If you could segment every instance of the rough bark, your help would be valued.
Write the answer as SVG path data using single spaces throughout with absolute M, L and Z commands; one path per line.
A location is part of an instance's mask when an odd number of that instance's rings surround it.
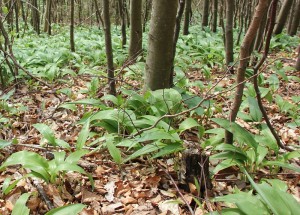
M 288 34 L 292 36 L 296 35 L 297 31 L 300 21 L 300 0 L 298 0 L 296 4 L 295 13 L 294 11 L 293 19 L 290 29 L 288 33 L 290 33 Z
M 212 25 L 212 31 L 215 32 L 217 31 L 217 26 L 218 10 L 218 0 L 213 0 L 213 10 Z
M 173 65 L 172 59 L 173 53 L 173 45 L 174 33 L 178 3 L 178 0 L 153 0 L 152 12 L 151 17 L 150 26 L 148 47 L 148 51 L 146 60 L 145 79 L 145 88 L 148 88 L 152 90 L 162 89 L 170 87 L 170 76 Z
M 189 25 L 191 17 L 191 6 L 192 0 L 186 0 L 185 3 L 185 7 L 184 20 L 183 31 L 183 35 L 188 35 L 189 33 Z
M 234 2 L 233 0 L 226 0 L 226 19 L 225 36 L 225 40 L 226 58 L 226 64 L 228 67 L 231 66 L 232 63 L 234 59 L 233 58 L 233 25 L 234 7 L 235 7 Z M 234 70 L 230 71 L 233 72 L 233 71 Z
M 209 14 L 209 0 L 204 0 L 203 3 L 203 8 L 202 23 L 202 28 L 203 28 L 208 26 Z
M 229 117 L 229 121 L 234 122 L 236 119 L 242 100 L 244 87 L 245 83 L 244 84 L 245 78 L 245 73 L 249 60 L 251 54 L 249 50 L 259 28 L 260 22 L 263 17 L 265 9 L 266 11 L 268 7 L 268 1 L 264 0 L 259 0 L 259 2 L 255 10 L 255 12 L 249 27 L 242 43 L 240 51 L 240 58 L 236 81 L 237 86 L 233 103 L 231 107 L 230 115 Z M 225 142 L 231 144 L 233 143 L 233 134 L 227 131 L 226 130 L 225 137 Z
M 283 30 L 284 27 L 287 20 L 288 15 L 292 5 L 293 1 L 294 0 L 285 0 L 280 10 L 276 23 L 274 31 L 274 34 L 280 34 Z
M 112 45 L 111 36 L 110 22 L 109 9 L 109 0 L 102 0 L 103 4 L 103 13 L 104 21 L 105 41 L 106 52 L 107 62 L 107 68 L 108 82 L 109 94 L 116 95 L 116 91 L 114 75 L 113 55 Z
M 131 0 L 131 4 L 130 9 L 131 13 L 130 14 L 130 19 L 131 24 L 130 29 L 130 35 L 129 54 L 129 60 L 134 61 L 135 61 L 138 56 L 142 54 L 142 6 L 142 1 L 140 0 Z
M 71 8 L 70 8 L 71 13 L 70 28 L 70 48 L 72 52 L 75 52 L 75 48 L 74 33 L 74 21 L 75 5 L 75 0 L 71 0 L 71 6 L 70 4 Z

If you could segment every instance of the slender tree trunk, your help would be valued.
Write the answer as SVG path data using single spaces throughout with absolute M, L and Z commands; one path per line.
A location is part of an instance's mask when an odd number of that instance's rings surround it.
M 109 90 L 109 94 L 116 95 L 116 90 L 114 74 L 113 54 L 112 44 L 111 37 L 110 21 L 109 8 L 109 0 L 102 0 L 103 4 L 103 10 L 104 22 L 105 40 L 106 48 L 107 66 L 108 84 Z
M 298 48 L 298 56 L 296 61 L 295 68 L 297 71 L 300 71 L 300 45 Z
M 268 8 L 268 1 L 264 0 L 259 0 L 259 2 L 256 8 L 252 21 L 244 38 L 240 51 L 240 60 L 238 69 L 237 74 L 236 82 L 237 86 L 233 103 L 231 107 L 231 110 L 229 118 L 230 121 L 233 122 L 235 121 L 242 101 L 244 87 L 245 73 L 249 60 L 251 54 L 249 50 L 259 28 L 260 22 L 263 17 L 264 13 Z M 225 136 L 225 142 L 231 144 L 233 143 L 233 134 L 228 131 L 226 131 Z
M 31 3 L 31 12 L 32 18 L 31 16 L 31 21 L 33 28 L 36 32 L 38 34 L 40 34 L 40 17 L 37 4 L 37 0 L 32 0 Z
M 290 11 L 293 1 L 294 0 L 285 0 L 280 10 L 277 21 L 276 22 L 275 28 L 274 30 L 274 34 L 280 34 L 283 30 L 284 27 L 287 20 L 288 15 Z
M 131 18 L 130 35 L 129 54 L 129 59 L 133 61 L 140 55 L 142 54 L 142 1 L 140 0 L 131 0 L 131 4 L 130 8 L 131 12 Z
M 19 1 L 16 1 L 14 5 L 15 13 L 15 22 L 16 28 L 17 38 L 19 38 L 19 4 L 20 6 Z
M 44 32 L 47 32 L 50 36 L 51 34 L 51 14 L 52 0 L 47 0 L 46 3 L 45 15 L 44 24 Z
M 124 48 L 127 42 L 126 27 L 126 23 L 124 9 L 125 9 L 124 4 L 125 4 L 127 3 L 123 1 L 125 0 L 118 0 L 118 4 L 120 13 L 121 23 L 122 40 L 122 48 Z
M 145 5 L 144 21 L 143 24 L 143 32 L 145 32 L 147 21 L 148 21 L 149 11 L 151 7 L 151 0 L 146 0 Z
M 203 8 L 202 23 L 202 29 L 205 29 L 203 28 L 208 26 L 209 14 L 209 0 L 204 0 L 203 3 Z
M 75 0 L 71 0 L 70 10 L 71 14 L 70 27 L 70 48 L 72 52 L 75 52 L 75 48 L 74 33 L 74 21 L 75 5 Z
M 290 28 L 290 31 L 288 32 L 290 36 L 292 36 L 296 35 L 297 31 L 300 21 L 300 0 L 298 0 L 296 4 L 293 20 Z
M 217 26 L 218 10 L 218 0 L 213 0 L 213 10 L 212 25 L 212 31 L 215 32 L 217 31 Z
M 188 35 L 189 33 L 189 25 L 191 17 L 191 6 L 192 0 L 186 0 L 185 3 L 185 7 L 184 20 L 183 31 L 183 35 Z
M 148 51 L 146 61 L 145 88 L 153 90 L 168 88 L 170 87 L 170 76 L 173 65 L 172 61 L 173 51 L 173 46 L 174 34 L 178 1 L 176 0 L 153 0 L 152 14 L 150 23 L 149 40 Z
M 235 7 L 234 2 L 233 0 L 226 0 L 226 21 L 225 36 L 225 40 L 226 58 L 226 64 L 229 68 L 233 62 L 234 61 L 233 56 L 233 25 L 234 7 Z M 233 70 L 231 70 L 231 73 L 233 73 Z

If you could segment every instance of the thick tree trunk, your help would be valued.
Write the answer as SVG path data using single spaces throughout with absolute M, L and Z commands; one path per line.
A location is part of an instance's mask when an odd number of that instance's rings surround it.
M 230 111 L 229 121 L 233 123 L 236 119 L 242 100 L 244 87 L 245 73 L 249 60 L 251 54 L 250 52 L 251 46 L 259 28 L 260 22 L 263 17 L 264 13 L 268 8 L 268 1 L 264 0 L 259 0 L 259 2 L 256 8 L 252 21 L 244 38 L 240 51 L 240 60 L 238 69 L 237 74 L 236 82 L 237 86 L 233 103 L 231 107 L 231 113 Z M 227 131 L 226 130 L 225 137 L 225 142 L 231 144 L 233 143 L 233 134 Z
M 202 28 L 203 28 L 208 26 L 209 14 L 209 0 L 204 0 L 203 3 L 203 8 L 202 23 Z
M 189 33 L 189 25 L 191 17 L 191 6 L 192 0 L 186 0 L 185 3 L 185 9 L 184 20 L 183 31 L 183 35 L 188 35 Z
M 292 5 L 293 4 L 293 0 L 285 0 L 280 10 L 277 21 L 276 22 L 275 28 L 274 30 L 274 34 L 280 34 L 283 30 L 285 24 Z
M 290 28 L 289 35 L 293 36 L 296 35 L 297 31 L 300 21 L 300 0 L 298 0 L 296 4 L 296 6 L 294 14 L 292 23 Z
M 225 40 L 226 58 L 226 64 L 228 67 L 231 66 L 232 63 L 234 59 L 233 58 L 233 25 L 234 7 L 235 7 L 234 2 L 233 0 L 226 0 L 226 21 L 225 36 Z M 230 71 L 233 72 L 233 71 L 234 70 Z
M 173 65 L 172 61 L 173 51 L 173 47 L 174 31 L 175 27 L 176 17 L 178 2 L 177 0 L 153 0 L 153 4 L 150 25 L 149 38 L 148 51 L 146 61 L 145 88 L 148 88 L 152 90 L 162 89 L 170 87 L 170 76 Z
M 142 54 L 142 6 L 142 1 L 140 0 L 131 0 L 131 4 L 130 9 L 131 13 L 130 14 L 130 19 L 131 24 L 130 29 L 130 35 L 129 54 L 129 60 L 134 61 L 135 61 L 138 56 Z
M 215 32 L 217 31 L 217 26 L 218 10 L 218 0 L 213 0 L 213 10 L 212 25 L 212 31 Z
M 75 52 L 75 48 L 74 33 L 74 21 L 75 5 L 75 0 L 71 0 L 71 9 L 70 7 L 71 11 L 70 30 L 70 48 L 72 52 Z
M 109 90 L 109 94 L 116 95 L 116 91 L 114 75 L 113 55 L 112 45 L 111 36 L 110 22 L 109 7 L 109 0 L 102 0 L 103 4 L 103 10 L 104 22 L 105 40 L 106 48 L 107 66 L 108 84 Z

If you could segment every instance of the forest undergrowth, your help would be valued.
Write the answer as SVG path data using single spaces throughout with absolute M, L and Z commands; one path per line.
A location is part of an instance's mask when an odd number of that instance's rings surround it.
M 292 214 L 299 212 L 299 196 L 300 86 L 300 71 L 295 71 L 296 48 L 300 39 L 280 34 L 272 39 L 270 53 L 258 76 L 263 102 L 273 126 L 285 144 L 293 148 L 294 152 L 287 152 L 279 148 L 267 126 L 259 109 L 252 81 L 253 70 L 248 69 L 243 100 L 236 124 L 227 121 L 235 86 L 235 75 L 229 73 L 225 67 L 223 38 L 221 33 L 212 33 L 208 30 L 199 32 L 200 26 L 191 26 L 189 36 L 179 36 L 175 66 L 174 88 L 145 92 L 143 88 L 144 57 L 139 57 L 136 63 L 128 62 L 126 48 L 122 49 L 120 30 L 113 27 L 112 36 L 117 87 L 117 96 L 107 95 L 106 60 L 103 32 L 95 28 L 77 28 L 76 33 L 76 53 L 69 52 L 68 29 L 54 25 L 54 36 L 43 35 L 36 37 L 33 32 L 15 40 L 13 46 L 15 56 L 21 66 L 37 79 L 30 77 L 20 69 L 16 84 L 12 82 L 13 76 L 1 81 L 6 85 L 0 92 L 0 182 L 2 186 L 0 204 L 0 214 L 17 214 L 28 207 L 33 214 L 43 214 L 52 209 L 48 214 L 63 214 L 63 210 L 85 214 L 169 214 L 191 214 L 191 210 L 196 214 L 213 213 L 224 210 L 222 214 L 273 214 L 284 214 L 288 211 Z M 202 190 L 201 179 L 195 178 L 194 183 L 188 183 L 189 192 L 182 188 L 182 153 L 188 144 L 196 145 L 198 150 L 210 157 L 210 174 L 212 189 Z M 229 129 L 235 136 L 235 143 L 230 145 L 223 143 L 225 129 Z M 238 43 L 234 57 L 238 61 Z M 278 206 L 277 201 L 285 202 L 284 206 Z M 2 65 L 2 71 L 9 73 L 7 68 Z M 143 44 L 148 44 L 145 34 Z

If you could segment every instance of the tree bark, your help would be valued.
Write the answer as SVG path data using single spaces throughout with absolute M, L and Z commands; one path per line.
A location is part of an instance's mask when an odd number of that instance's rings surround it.
M 292 5 L 293 1 L 294 0 L 285 0 L 280 10 L 277 21 L 275 26 L 274 33 L 275 35 L 280 34 L 283 30 L 285 24 L 287 20 L 288 15 Z
M 268 6 L 268 1 L 264 0 L 259 0 L 259 2 L 255 10 L 255 12 L 249 27 L 243 41 L 240 51 L 240 60 L 238 69 L 237 74 L 236 82 L 237 86 L 233 103 L 231 107 L 231 113 L 230 111 L 229 121 L 233 123 L 236 119 L 242 100 L 244 87 L 245 83 L 244 84 L 245 78 L 245 73 L 249 60 L 251 54 L 250 51 L 251 45 L 259 28 L 260 22 L 263 17 L 265 10 L 267 10 Z M 225 142 L 231 144 L 233 143 L 233 135 L 231 132 L 227 131 L 225 133 Z
M 209 0 L 204 0 L 203 4 L 203 8 L 202 23 L 202 29 L 205 29 L 203 28 L 208 26 L 209 14 Z
M 189 33 L 189 25 L 191 17 L 191 6 L 192 0 L 186 0 L 185 3 L 185 7 L 184 20 L 183 31 L 183 35 L 188 35 Z
M 233 58 L 233 25 L 234 7 L 235 7 L 234 2 L 233 0 L 226 0 L 226 19 L 225 36 L 225 40 L 226 58 L 226 63 L 227 67 L 231 66 L 232 63 L 234 59 Z M 231 70 L 231 74 L 233 71 L 234 70 Z
M 130 9 L 131 13 L 130 14 L 130 21 L 131 25 L 130 26 L 130 35 L 129 54 L 129 60 L 134 61 L 135 61 L 138 56 L 142 54 L 142 6 L 142 1 L 140 0 L 131 0 L 131 4 Z
M 50 36 L 51 34 L 51 10 L 52 0 L 47 0 L 46 3 L 45 15 L 44 24 L 44 32 L 47 32 Z
M 71 15 L 70 30 L 70 48 L 72 52 L 75 52 L 75 48 L 74 33 L 74 21 L 75 5 L 75 0 L 71 0 Z
M 300 45 L 298 48 L 298 55 L 297 60 L 295 65 L 295 69 L 298 71 L 300 71 Z
M 170 87 L 170 76 L 173 65 L 172 61 L 173 51 L 173 47 L 174 31 L 175 27 L 176 17 L 178 2 L 177 0 L 153 0 L 152 14 L 151 16 L 149 36 L 148 51 L 146 60 L 145 79 L 145 88 L 153 90 L 168 88 Z
M 212 31 L 215 32 L 217 31 L 217 25 L 218 9 L 218 0 L 213 0 L 213 10 L 212 25 Z
M 290 31 L 288 32 L 290 36 L 292 36 L 296 35 L 297 31 L 300 21 L 300 0 L 298 0 L 296 4 L 296 6 L 293 19 L 291 26 Z
M 127 3 L 123 1 L 125 0 L 118 0 L 119 14 L 120 12 L 121 24 L 122 40 L 122 47 L 123 49 L 127 42 L 126 29 L 126 24 L 124 9 L 125 9 L 123 5 Z
M 104 21 L 105 41 L 106 50 L 107 64 L 107 68 L 108 82 L 109 94 L 116 95 L 116 91 L 114 74 L 113 55 L 112 45 L 111 36 L 110 22 L 109 7 L 109 0 L 102 0 L 103 4 L 103 11 Z
M 33 29 L 35 30 L 37 34 L 40 34 L 40 17 L 37 4 L 37 0 L 32 0 L 31 3 L 31 24 L 33 25 Z

